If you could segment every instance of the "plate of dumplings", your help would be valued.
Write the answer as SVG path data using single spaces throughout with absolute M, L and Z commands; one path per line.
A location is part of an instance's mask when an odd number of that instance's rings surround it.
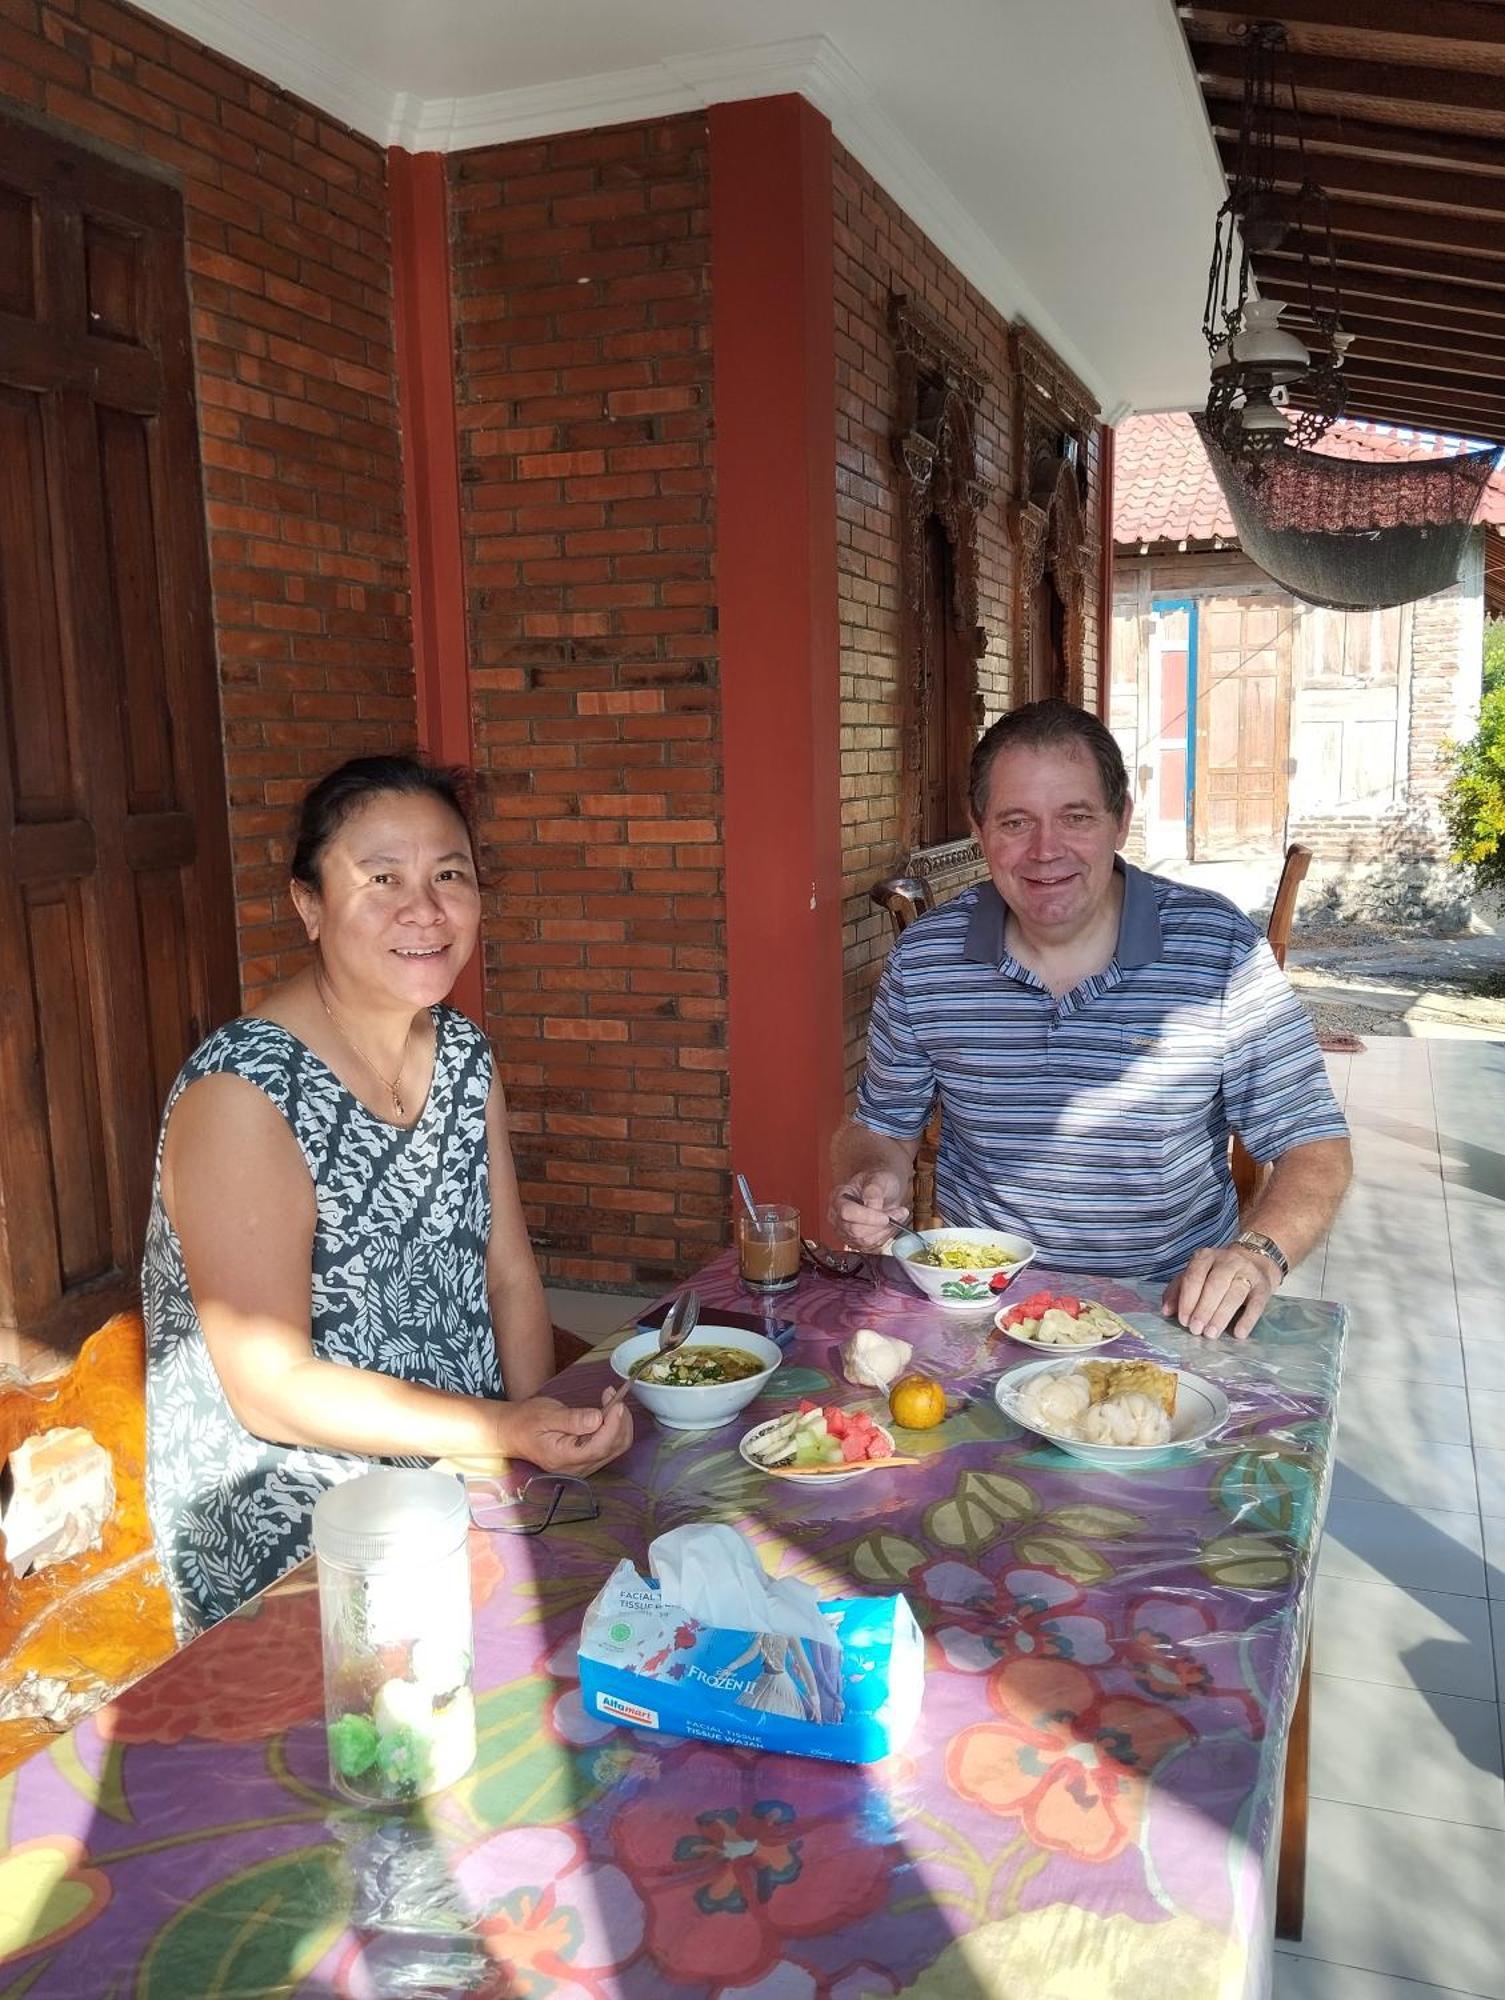
M 1142 1358 L 1127 1360 L 1043 1360 L 1006 1373 L 995 1386 L 995 1400 L 1005 1416 L 1085 1462 L 1108 1467 L 1151 1462 L 1198 1447 L 1222 1429 L 1230 1416 L 1227 1398 L 1216 1382 Z

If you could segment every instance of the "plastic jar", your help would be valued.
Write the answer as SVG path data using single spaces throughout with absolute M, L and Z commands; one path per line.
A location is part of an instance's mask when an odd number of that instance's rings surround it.
M 329 1763 L 334 1785 L 359 1803 L 391 1803 L 420 1798 L 458 1780 L 475 1762 L 475 1714 L 471 1683 L 473 1640 L 467 1539 L 469 1518 L 464 1486 L 455 1478 L 430 1470 L 380 1467 L 323 1492 L 314 1509 L 312 1540 L 318 1568 Z

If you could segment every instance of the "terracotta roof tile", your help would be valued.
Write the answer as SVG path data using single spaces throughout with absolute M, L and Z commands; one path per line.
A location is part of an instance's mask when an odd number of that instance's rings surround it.
M 1174 413 L 1130 417 L 1116 428 L 1114 459 L 1114 541 L 1120 547 L 1236 540 L 1233 524 L 1214 474 L 1188 414 Z M 1462 440 L 1356 422 L 1339 421 L 1319 446 L 1340 456 L 1407 461 L 1456 453 L 1466 447 Z M 1505 524 L 1505 474 L 1495 471 L 1476 519 L 1492 524 Z

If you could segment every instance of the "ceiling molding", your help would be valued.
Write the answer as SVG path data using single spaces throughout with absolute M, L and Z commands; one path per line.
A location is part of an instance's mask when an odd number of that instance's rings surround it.
M 388 141 L 415 150 L 466 150 L 600 126 L 682 114 L 719 104 L 782 94 L 801 94 L 829 119 L 836 137 L 968 280 L 1007 318 L 1026 317 L 1102 398 L 1102 377 L 1034 297 L 991 236 L 970 214 L 876 102 L 863 77 L 828 37 L 813 36 L 726 51 L 667 58 L 661 63 L 481 96 L 423 101 L 409 97 L 395 103 Z
M 392 93 L 373 76 L 333 54 L 326 45 L 289 28 L 254 6 L 233 0 L 149 0 L 152 17 L 166 22 L 210 50 L 234 61 L 379 144 L 388 144 L 394 109 Z
M 828 118 L 838 140 L 976 289 L 1007 319 L 1024 318 L 1109 409 L 1124 406 L 1123 385 L 1080 349 L 1027 285 L 999 243 L 954 194 L 874 97 L 864 77 L 828 36 L 816 35 L 717 52 L 667 58 L 658 63 L 485 94 L 425 99 L 412 92 L 393 93 L 370 75 L 297 30 L 286 27 L 248 0 L 148 0 L 155 15 L 378 143 L 418 151 L 455 151 L 708 109 L 713 104 L 784 94 L 801 94 Z M 1196 82 L 1188 70 L 1181 82 L 1194 95 Z M 1180 38 L 1174 16 L 1160 26 Z

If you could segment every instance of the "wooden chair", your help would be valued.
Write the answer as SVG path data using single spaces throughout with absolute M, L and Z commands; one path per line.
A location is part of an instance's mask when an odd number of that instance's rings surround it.
M 88 1337 L 71 1369 L 54 1378 L 34 1382 L 12 1374 L 0 1382 L 0 1458 L 35 1433 L 72 1425 L 86 1428 L 111 1458 L 117 1500 L 99 1546 L 19 1579 L 0 1561 L 0 1685 L 14 1691 L 28 1673 L 51 1683 L 67 1720 L 36 1714 L 0 1721 L 0 1777 L 91 1709 L 102 1704 L 177 1650 L 168 1596 L 158 1563 L 145 1505 L 145 1340 L 139 1313 L 120 1314 Z
M 1266 935 L 1277 964 L 1284 967 L 1297 900 L 1312 859 L 1312 849 L 1293 843 L 1287 850 L 1268 921 Z M 1231 1142 L 1230 1167 L 1241 1215 L 1251 1206 L 1260 1182 L 1262 1170 L 1236 1135 Z
M 894 876 L 878 881 L 870 891 L 870 899 L 890 915 L 896 939 L 913 922 L 932 907 L 929 890 L 924 882 L 914 876 Z M 915 1160 L 912 1221 L 916 1229 L 938 1226 L 935 1197 L 935 1169 L 941 1129 L 941 1111 L 937 1107 L 922 1137 Z

